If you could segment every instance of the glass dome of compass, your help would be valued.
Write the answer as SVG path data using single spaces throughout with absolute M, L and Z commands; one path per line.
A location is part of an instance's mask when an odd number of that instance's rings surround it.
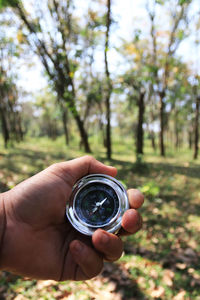
M 80 179 L 74 186 L 70 200 L 66 208 L 66 214 L 70 222 L 75 229 L 82 233 L 86 235 L 92 235 L 97 228 L 101 228 L 109 232 L 116 233 L 120 229 L 122 217 L 124 213 L 129 207 L 128 197 L 126 191 L 124 187 L 119 181 L 114 178 L 107 175 L 101 174 L 91 174 Z

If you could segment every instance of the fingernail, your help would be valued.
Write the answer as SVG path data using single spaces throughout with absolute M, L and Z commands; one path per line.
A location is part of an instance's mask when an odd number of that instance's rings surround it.
M 101 241 L 103 244 L 107 244 L 109 242 L 109 238 L 107 234 L 106 233 L 102 233 L 101 237 Z

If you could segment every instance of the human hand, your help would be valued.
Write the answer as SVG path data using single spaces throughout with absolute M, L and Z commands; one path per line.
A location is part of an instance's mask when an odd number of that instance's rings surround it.
M 141 228 L 142 219 L 136 209 L 142 205 L 144 199 L 142 194 L 139 191 L 132 189 L 128 191 L 128 195 L 130 204 L 130 209 L 125 212 L 122 221 L 122 227 L 118 235 L 112 234 L 99 229 L 93 234 L 92 238 L 81 234 L 74 229 L 66 218 L 65 214 L 66 204 L 70 197 L 73 186 L 77 180 L 86 175 L 94 173 L 101 173 L 116 177 L 117 172 L 115 168 L 106 166 L 88 155 L 80 158 L 65 162 L 54 164 L 43 171 L 24 181 L 11 190 L 0 195 L 4 204 L 6 221 L 6 226 L 1 247 L 0 268 L 24 276 L 37 279 L 72 280 L 85 280 L 94 277 L 101 271 L 103 264 L 103 260 L 115 261 L 120 257 L 123 251 L 123 244 L 119 235 L 133 234 Z

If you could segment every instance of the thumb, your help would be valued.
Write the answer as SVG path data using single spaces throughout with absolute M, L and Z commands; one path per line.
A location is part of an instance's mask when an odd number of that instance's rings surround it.
M 61 177 L 72 187 L 80 178 L 86 175 L 91 174 L 97 173 L 109 175 L 115 177 L 117 173 L 117 172 L 116 168 L 111 166 L 107 166 L 97 160 L 91 156 L 85 156 L 65 162 L 57 163 L 55 166 L 56 170 L 53 170 L 57 172 L 58 172 Z

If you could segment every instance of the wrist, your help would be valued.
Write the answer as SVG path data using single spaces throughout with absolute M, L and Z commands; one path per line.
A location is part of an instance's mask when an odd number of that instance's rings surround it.
M 19 261 L 16 244 L 20 243 L 20 239 L 18 233 L 18 227 L 12 212 L 13 212 L 12 205 L 13 195 L 12 190 L 11 190 L 4 193 L 0 194 L 0 241 L 0 270 L 8 271 L 14 273 L 15 273 L 17 269 L 18 259 Z
M 6 193 L 2 193 L 1 195 L 0 193 L 0 268 L 1 270 L 4 264 L 3 265 L 3 261 L 2 256 L 4 244 L 4 240 L 6 229 L 7 223 L 6 214 L 5 205 L 5 201 L 4 197 Z

